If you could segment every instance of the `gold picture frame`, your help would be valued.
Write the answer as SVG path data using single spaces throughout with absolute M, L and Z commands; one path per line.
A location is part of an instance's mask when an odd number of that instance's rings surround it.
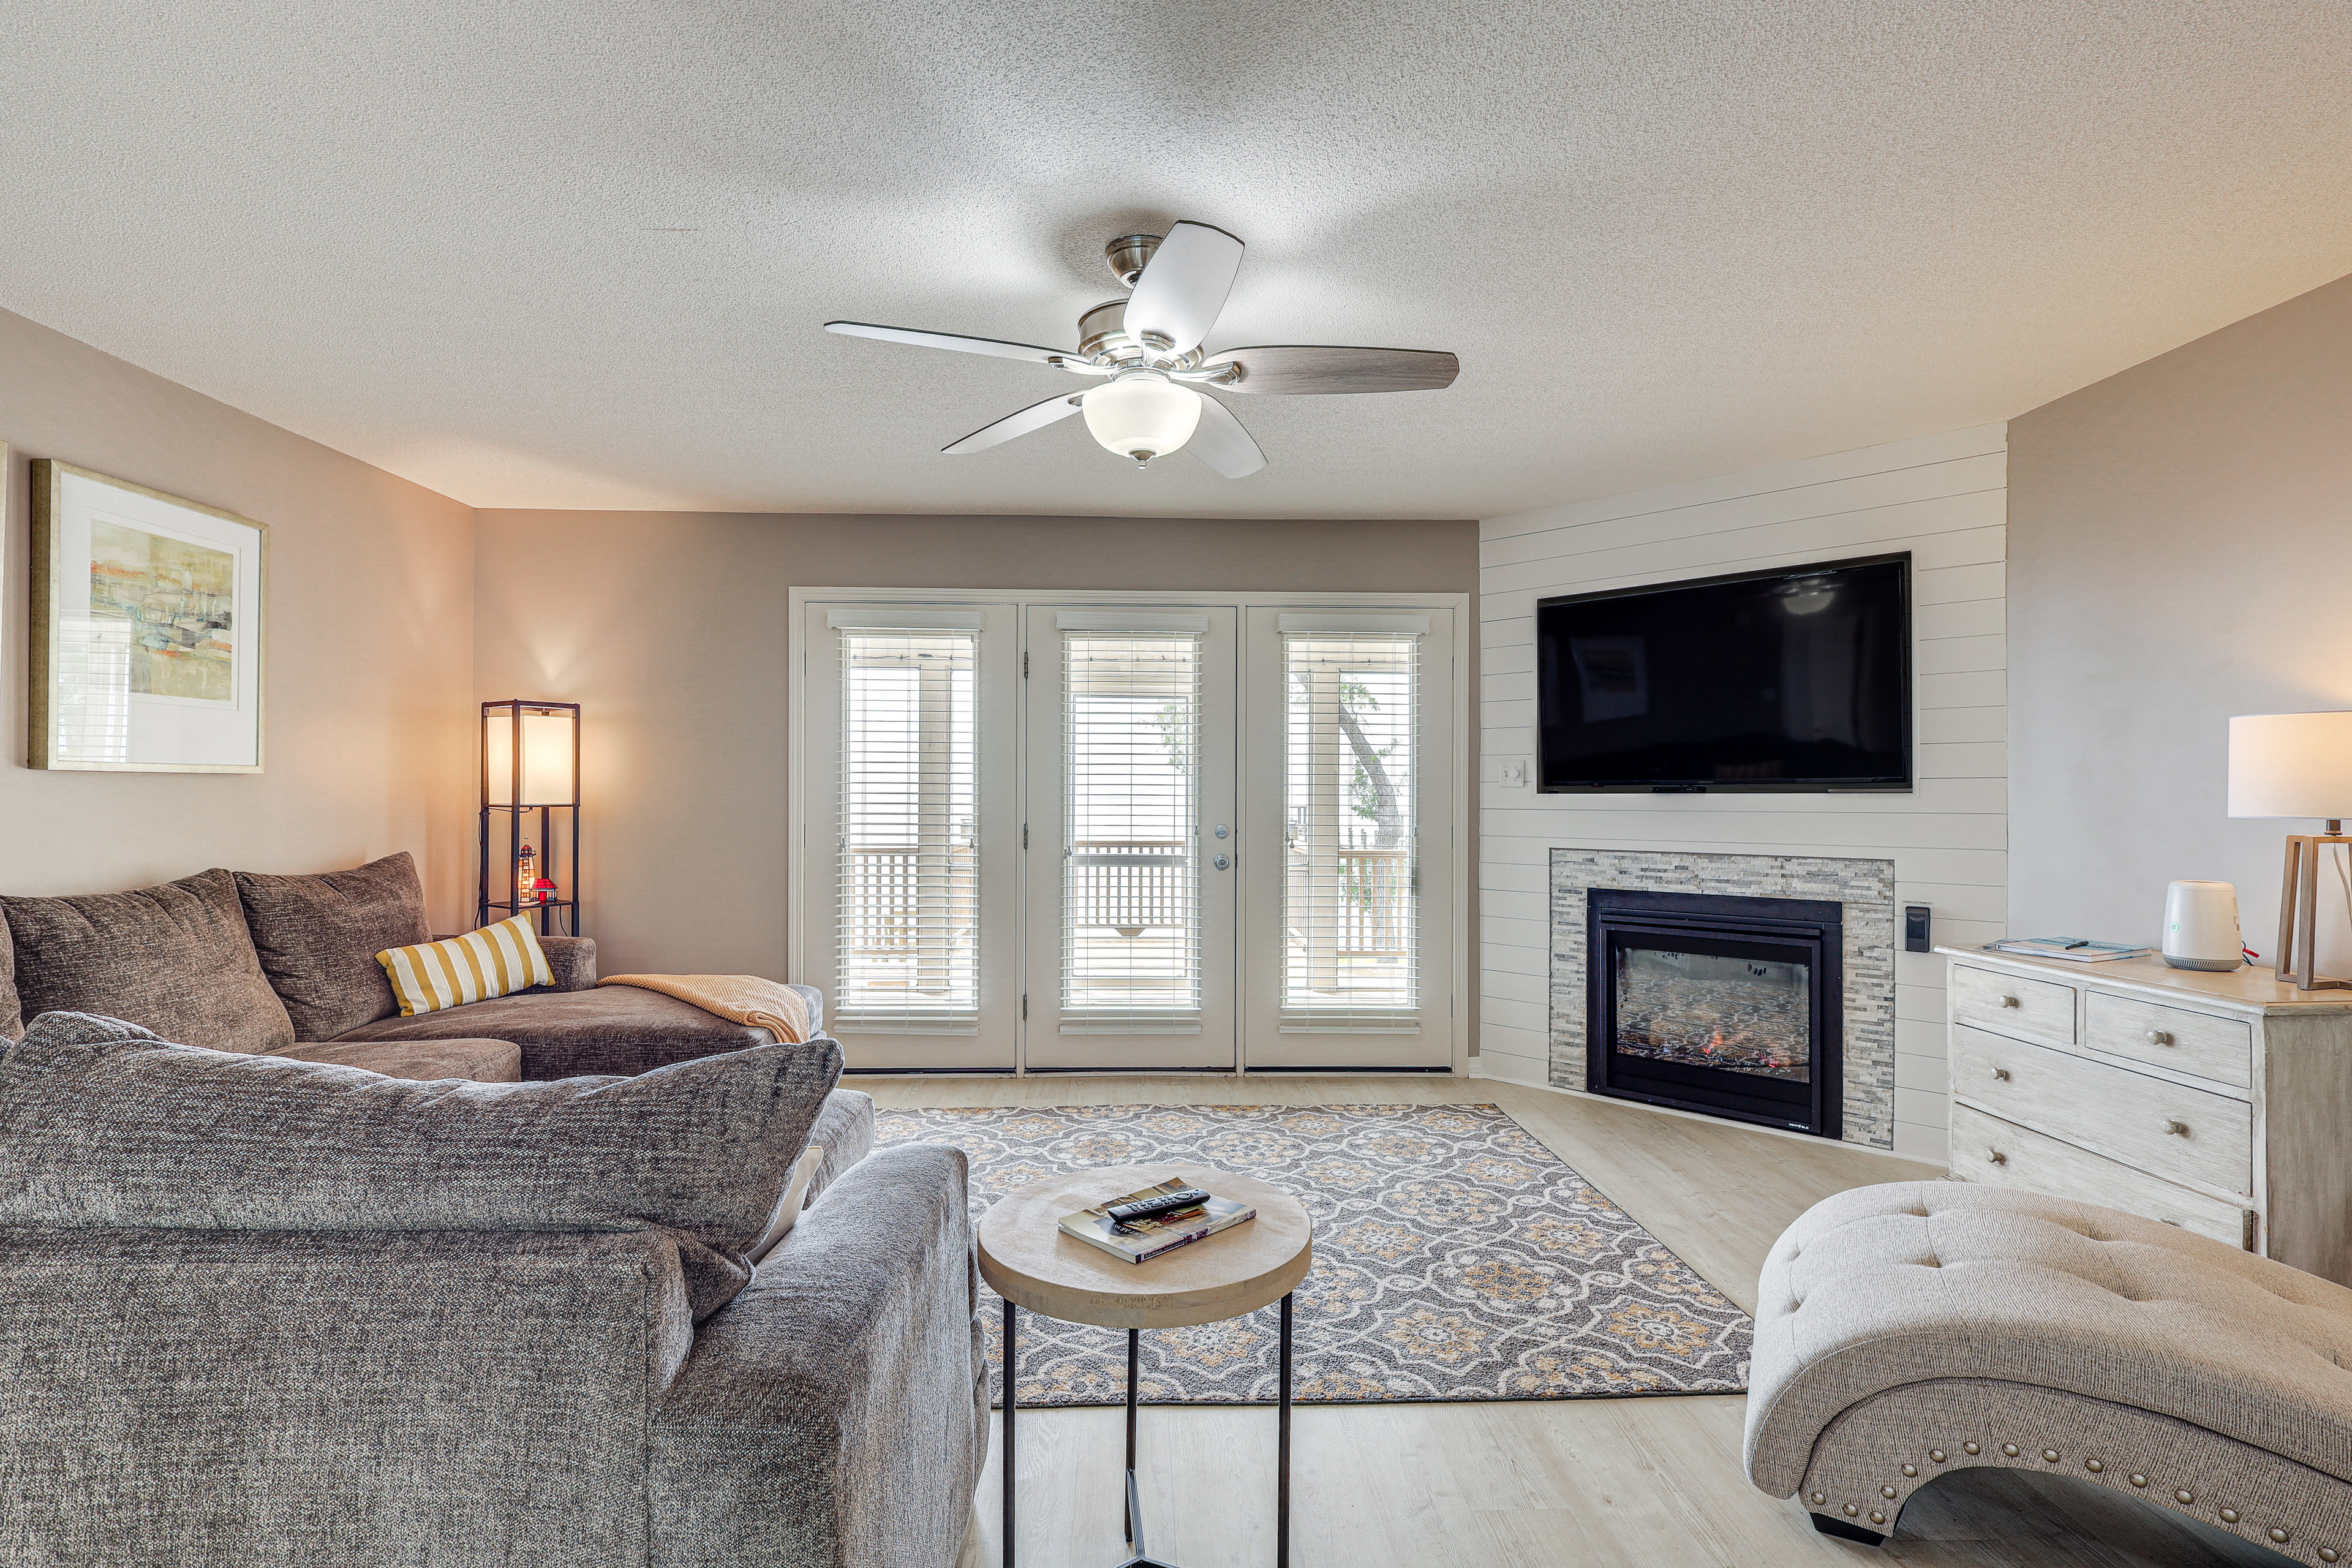
M 154 773 L 254 773 L 264 771 L 267 526 L 236 514 L 52 459 L 31 463 L 32 540 L 27 765 L 47 770 Z

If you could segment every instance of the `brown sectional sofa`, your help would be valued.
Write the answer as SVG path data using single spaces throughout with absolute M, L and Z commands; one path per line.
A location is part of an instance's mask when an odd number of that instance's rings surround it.
M 8 939 L 0 942 L 0 1041 L 21 1038 L 26 1022 L 45 1012 L 79 1012 L 128 1020 L 176 1042 L 362 1067 L 398 1078 L 516 1081 L 643 1072 L 652 1068 L 770 1042 L 767 1031 L 734 1024 L 673 998 L 633 986 L 598 987 L 593 939 L 541 937 L 554 985 L 404 1019 L 375 952 L 431 939 L 420 881 L 405 851 L 351 870 L 307 877 L 212 870 L 151 889 L 62 898 L 0 897 Z M 821 994 L 803 986 L 814 1028 L 822 1027 Z

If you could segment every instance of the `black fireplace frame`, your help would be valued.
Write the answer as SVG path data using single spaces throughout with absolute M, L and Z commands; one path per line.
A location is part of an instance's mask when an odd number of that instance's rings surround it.
M 1591 1092 L 1840 1140 L 1843 1134 L 1843 905 L 1835 901 L 1595 888 L 1587 889 L 1586 1087 Z M 1786 963 L 1793 953 L 1810 967 L 1809 1003 L 1810 1068 L 1808 1083 L 1639 1057 L 1616 1051 L 1614 954 L 1622 946 L 1658 946 L 1662 939 L 1688 951 L 1743 953 Z

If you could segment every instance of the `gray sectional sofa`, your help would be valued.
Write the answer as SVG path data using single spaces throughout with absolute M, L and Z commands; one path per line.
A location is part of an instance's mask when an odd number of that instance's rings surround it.
M 791 1046 L 637 987 L 597 987 L 593 942 L 545 937 L 554 986 L 404 1020 L 373 953 L 429 937 L 415 868 L 404 854 L 342 873 L 289 878 L 217 870 L 126 894 L 0 900 L 0 1562 L 35 1565 L 334 1564 L 338 1567 L 948 1568 L 957 1558 L 982 1458 L 986 1398 L 964 1155 L 942 1145 L 877 1150 L 871 1098 L 838 1089 L 839 1047 L 823 1037 Z M 812 1145 L 824 1152 L 798 1221 L 773 1244 L 791 1170 Z
M 962 1152 L 940 1145 L 868 1149 L 872 1127 L 840 1124 L 839 1050 L 830 1040 L 750 1048 L 622 1077 L 506 1084 L 405 1082 L 335 1065 L 173 1045 L 131 1024 L 50 1010 L 0 1057 L 0 1561 L 36 1567 L 336 1564 L 336 1568 L 949 1568 L 957 1559 L 985 1447 L 986 1388 Z M 816 1200 L 761 1258 L 789 1174 L 811 1136 L 833 1139 Z
M 667 995 L 630 986 L 599 987 L 593 939 L 542 937 L 554 985 L 404 1019 L 374 953 L 433 938 L 415 864 L 404 851 L 351 870 L 307 877 L 215 870 L 131 892 L 56 898 L 0 897 L 9 940 L 0 941 L 0 1040 L 18 1037 L 24 1024 L 46 1010 L 77 1011 L 126 1019 L 170 1039 L 226 1051 L 278 1055 L 367 1068 L 394 1077 L 504 1081 L 642 1072 L 656 1067 L 770 1042 L 767 1031 L 734 1024 Z M 810 1003 L 813 1031 L 822 1026 L 822 994 L 799 986 Z

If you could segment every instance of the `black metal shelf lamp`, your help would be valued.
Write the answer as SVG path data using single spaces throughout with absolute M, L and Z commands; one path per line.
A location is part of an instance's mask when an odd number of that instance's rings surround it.
M 478 927 L 520 914 L 536 914 L 540 934 L 582 935 L 579 911 L 580 704 L 511 699 L 481 703 L 480 878 L 478 897 Z M 502 823 L 503 872 L 496 877 L 493 823 Z M 555 816 L 560 811 L 568 820 L 568 846 L 560 843 L 563 823 Z

